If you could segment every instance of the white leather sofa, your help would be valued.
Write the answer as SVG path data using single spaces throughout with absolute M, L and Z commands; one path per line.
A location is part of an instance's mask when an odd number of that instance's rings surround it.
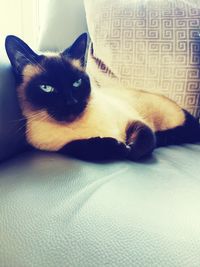
M 117 267 L 200 267 L 200 144 L 187 145 L 157 149 L 151 158 L 139 163 L 127 162 L 99 163 L 90 163 L 68 158 L 57 154 L 33 151 L 29 151 L 19 154 L 11 159 L 1 163 L 0 168 L 0 267 L 98 267 L 109 266 Z M 44 23 L 39 45 L 41 50 L 59 50 L 69 45 L 77 34 L 87 30 L 82 0 L 68 1 L 59 1 L 51 0 L 49 6 L 51 20 L 48 24 Z M 21 150 L 23 138 L 16 139 L 15 128 L 9 129 L 9 122 L 11 118 L 20 116 L 14 93 L 14 86 L 12 74 L 7 60 L 2 60 L 3 49 L 1 49 L 0 58 L 0 102 L 1 116 L 5 119 L 0 121 L 0 150 L 1 156 L 16 145 L 16 151 Z

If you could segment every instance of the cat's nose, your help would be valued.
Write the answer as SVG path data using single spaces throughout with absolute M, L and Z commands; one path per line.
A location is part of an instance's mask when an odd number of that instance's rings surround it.
M 67 105 L 73 105 L 78 103 L 78 102 L 75 98 L 71 97 L 72 98 L 68 98 L 67 101 Z

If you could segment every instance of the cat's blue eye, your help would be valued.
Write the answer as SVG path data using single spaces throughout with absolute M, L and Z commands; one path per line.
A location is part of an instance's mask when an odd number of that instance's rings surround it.
M 81 86 L 82 82 L 82 79 L 80 79 L 78 80 L 73 83 L 73 87 L 77 88 Z
M 55 91 L 54 87 L 53 87 L 49 85 L 41 85 L 39 86 L 41 90 L 47 93 L 51 93 Z

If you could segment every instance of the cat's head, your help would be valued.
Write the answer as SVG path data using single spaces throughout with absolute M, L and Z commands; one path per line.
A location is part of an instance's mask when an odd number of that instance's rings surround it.
M 20 104 L 23 108 L 28 106 L 31 111 L 38 112 L 44 111 L 52 118 L 58 121 L 73 121 L 82 114 L 86 107 L 90 96 L 90 81 L 84 69 L 84 63 L 87 44 L 87 34 L 83 33 L 69 48 L 58 54 L 47 55 L 49 54 L 38 55 L 24 42 L 16 36 L 7 36 L 5 44 L 7 53 L 14 71 L 16 77 Z

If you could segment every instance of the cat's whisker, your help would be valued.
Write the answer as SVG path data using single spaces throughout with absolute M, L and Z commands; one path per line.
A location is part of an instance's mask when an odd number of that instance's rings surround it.
M 25 119 L 27 118 L 18 118 L 20 119 L 12 120 L 11 119 L 10 123 L 17 123 L 23 121 L 27 120 Z
M 27 123 L 25 123 L 14 133 L 16 134 L 20 133 L 20 131 L 24 130 L 24 129 L 27 125 Z M 44 121 L 46 118 L 47 117 L 43 118 L 37 122 L 41 121 Z M 36 119 L 31 119 L 33 120 L 29 120 L 29 123 L 35 120 Z M 27 132 L 27 131 L 26 130 L 26 132 Z
M 21 132 L 19 131 L 21 131 L 26 127 L 26 123 L 25 123 L 14 133 L 17 134 Z
M 45 116 L 47 115 L 43 114 L 43 111 L 40 111 L 32 115 L 27 117 L 28 118 L 25 117 L 14 120 L 10 121 L 12 122 L 16 122 L 23 121 L 29 119 L 38 117 L 40 115 L 45 115 Z
M 35 122 L 42 120 L 44 120 L 48 118 L 48 116 L 42 116 L 38 118 L 36 117 L 29 119 L 28 118 L 28 123 L 30 123 L 34 121 Z
M 26 75 L 22 74 L 19 74 L 18 76 L 31 78 L 33 77 L 31 75 L 27 75 L 26 73 Z
M 40 123 L 44 121 L 49 117 L 47 116 L 43 116 L 45 117 L 41 117 L 40 120 L 34 122 L 37 124 Z M 26 130 L 26 134 L 27 134 L 33 129 L 28 129 L 28 127 Z M 30 120 L 30 122 L 31 122 L 31 121 Z
M 38 118 L 41 119 L 37 121 L 40 121 L 42 118 L 42 121 L 48 118 L 49 117 L 45 114 L 42 114 L 42 112 L 39 112 L 31 116 L 27 117 L 29 118 L 23 118 L 18 120 L 21 121 L 25 121 L 25 123 L 17 130 L 15 134 L 19 133 L 19 132 L 25 128 L 27 124 L 27 121 L 30 123 L 36 119 Z
M 26 119 L 28 120 L 32 119 L 37 118 L 40 116 L 43 116 L 41 117 L 46 116 L 48 115 L 41 113 L 43 112 L 37 112 L 37 113 L 27 117 Z

